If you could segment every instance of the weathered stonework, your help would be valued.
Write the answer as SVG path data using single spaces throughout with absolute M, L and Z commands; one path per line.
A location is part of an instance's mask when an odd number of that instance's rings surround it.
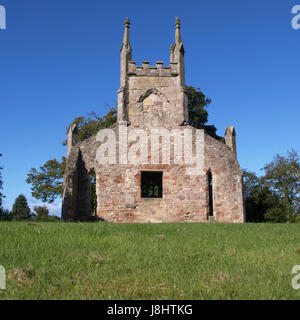
M 196 144 L 196 129 L 188 126 L 188 100 L 185 88 L 184 51 L 180 33 L 180 21 L 176 18 L 175 46 L 171 45 L 170 66 L 165 68 L 162 62 L 157 62 L 155 67 L 151 67 L 147 61 L 140 67 L 131 61 L 132 52 L 129 40 L 129 20 L 126 18 L 124 39 L 121 50 L 121 86 L 118 92 L 118 123 L 110 129 L 114 132 L 116 139 L 116 164 L 100 164 L 97 160 L 97 151 L 102 144 L 95 135 L 79 144 L 76 138 L 77 133 L 74 127 L 70 128 L 68 138 L 68 155 L 64 186 L 62 216 L 65 221 L 86 220 L 91 216 L 91 180 L 90 175 L 93 171 L 96 175 L 97 217 L 112 222 L 156 223 L 161 222 L 205 222 L 209 221 L 241 223 L 245 221 L 242 179 L 242 172 L 236 159 L 235 132 L 233 126 L 226 129 L 226 145 L 218 141 L 202 132 L 203 164 L 199 175 L 188 175 L 186 160 L 183 156 L 181 164 L 174 157 L 175 143 L 184 136 L 184 130 L 189 129 L 193 130 L 193 148 Z M 134 164 L 127 159 L 120 161 L 120 150 L 124 147 L 123 134 L 119 134 L 126 127 L 128 136 L 138 128 L 143 129 L 146 137 L 137 155 L 147 157 L 147 164 Z M 162 171 L 162 198 L 143 198 L 141 190 L 141 171 Z M 170 137 L 170 142 L 160 139 L 161 154 L 171 145 L 170 162 L 162 162 L 152 158 L 152 140 L 151 132 L 152 128 L 163 128 L 170 132 L 177 129 L 177 137 Z M 212 185 L 210 193 L 208 172 L 211 172 Z M 213 216 L 210 211 L 210 199 L 213 206 Z M 130 141 L 127 147 L 133 146 L 134 141 Z

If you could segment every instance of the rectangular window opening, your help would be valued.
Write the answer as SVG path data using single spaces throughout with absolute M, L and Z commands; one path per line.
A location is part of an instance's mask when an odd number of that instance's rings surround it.
M 146 171 L 142 171 L 141 174 L 141 197 L 144 198 L 161 198 L 163 197 L 162 188 L 163 172 Z

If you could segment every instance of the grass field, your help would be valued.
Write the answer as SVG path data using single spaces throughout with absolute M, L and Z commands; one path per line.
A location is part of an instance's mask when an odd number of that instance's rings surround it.
M 292 288 L 291 283 L 294 276 L 291 272 L 294 265 L 300 265 L 300 225 L 244 224 L 146 224 L 142 225 L 130 224 L 86 223 L 49 223 L 33 224 L 17 223 L 0 223 L 0 264 L 6 268 L 7 290 L 0 290 L 0 299 L 300 299 L 300 291 Z

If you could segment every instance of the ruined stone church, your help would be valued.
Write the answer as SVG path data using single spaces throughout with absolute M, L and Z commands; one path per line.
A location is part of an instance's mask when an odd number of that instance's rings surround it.
M 188 100 L 185 82 L 184 48 L 180 30 L 181 26 L 178 17 L 175 24 L 175 44 L 170 46 L 170 66 L 164 66 L 163 62 L 157 61 L 154 67 L 145 60 L 140 67 L 132 60 L 132 50 L 129 38 L 130 23 L 127 17 L 125 21 L 124 39 L 121 48 L 120 88 L 118 94 L 117 123 L 108 129 L 103 130 L 86 140 L 79 142 L 77 126 L 73 125 L 69 127 L 67 158 L 63 187 L 62 217 L 64 221 L 88 220 L 92 217 L 110 222 L 135 223 L 190 222 L 229 222 L 240 223 L 245 221 L 242 174 L 236 155 L 236 134 L 233 126 L 227 127 L 225 134 L 225 144 L 189 125 Z M 92 190 L 95 185 L 96 196 Z

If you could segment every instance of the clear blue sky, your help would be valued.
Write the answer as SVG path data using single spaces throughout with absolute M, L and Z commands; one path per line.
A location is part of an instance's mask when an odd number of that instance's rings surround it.
M 61 145 L 66 136 L 66 127 L 76 116 L 83 115 L 93 110 L 102 114 L 108 110 L 106 105 L 115 105 L 119 86 L 119 55 L 123 34 L 123 21 L 127 15 L 131 21 L 131 42 L 133 49 L 133 58 L 139 65 L 144 60 L 149 60 L 153 65 L 157 59 L 169 64 L 169 46 L 174 40 L 174 23 L 176 15 L 181 19 L 183 40 L 186 52 L 186 83 L 199 88 L 213 100 L 209 108 L 209 122 L 216 125 L 219 135 L 223 135 L 227 125 L 235 125 L 237 133 L 238 157 L 241 167 L 257 172 L 278 153 L 283 155 L 290 148 L 300 151 L 299 121 L 300 117 L 300 80 L 299 76 L 300 54 L 300 32 L 291 28 L 292 7 L 300 1 L 276 0 L 229 0 L 161 1 L 39 0 L 0 0 L 0 4 L 7 8 L 7 31 L 0 30 L 0 151 L 3 155 L 0 163 L 3 167 L 4 192 L 7 197 L 3 204 L 9 209 L 20 192 L 25 194 L 31 206 L 41 203 L 31 198 L 30 186 L 24 182 L 30 168 L 42 166 L 48 159 L 59 158 L 66 154 L 66 148 Z M 59 213 L 60 200 L 51 208 L 51 213 Z

